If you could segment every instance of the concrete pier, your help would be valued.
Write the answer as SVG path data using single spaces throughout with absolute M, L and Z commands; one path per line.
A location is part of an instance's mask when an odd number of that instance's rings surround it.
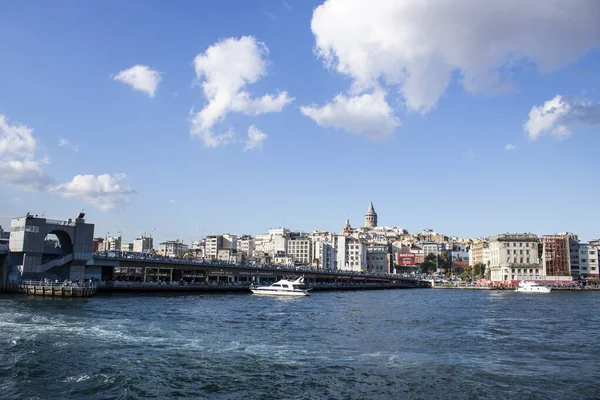
M 89 297 L 94 296 L 97 292 L 97 286 L 69 286 L 55 283 L 39 285 L 39 283 L 24 282 L 20 284 L 10 283 L 0 283 L 0 292 L 23 294 L 34 296 L 46 296 L 69 297 Z

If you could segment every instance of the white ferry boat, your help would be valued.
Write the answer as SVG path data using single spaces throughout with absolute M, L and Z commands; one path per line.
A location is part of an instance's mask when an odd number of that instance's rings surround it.
M 551 288 L 546 286 L 541 285 L 537 283 L 528 281 L 520 281 L 516 290 L 517 292 L 538 293 L 549 293 L 551 292 Z
M 251 290 L 253 294 L 264 295 L 289 296 L 307 296 L 309 293 L 304 284 L 304 278 L 300 277 L 292 281 L 283 279 L 274 283 L 269 286 L 265 286 L 251 287 L 250 291 Z

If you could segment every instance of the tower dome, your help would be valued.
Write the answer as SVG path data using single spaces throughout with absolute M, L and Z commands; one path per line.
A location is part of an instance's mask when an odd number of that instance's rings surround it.
M 367 213 L 365 215 L 365 227 L 367 228 L 371 228 L 371 229 L 377 226 L 377 214 L 374 209 L 373 205 L 371 200 Z

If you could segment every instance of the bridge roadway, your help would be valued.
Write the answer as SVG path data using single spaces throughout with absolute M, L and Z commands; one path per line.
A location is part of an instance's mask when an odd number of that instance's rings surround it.
M 102 268 L 102 280 L 116 282 L 108 287 L 118 288 L 149 287 L 166 289 L 174 285 L 156 286 L 156 280 L 173 284 L 180 283 L 177 287 L 190 289 L 206 283 L 221 287 L 225 286 L 246 288 L 251 284 L 266 284 L 283 278 L 303 275 L 308 286 L 316 290 L 347 289 L 408 288 L 430 287 L 430 283 L 413 278 L 392 274 L 360 273 L 345 271 L 318 270 L 306 267 L 290 267 L 270 265 L 230 264 L 197 260 L 175 259 L 158 256 L 124 255 L 113 256 L 96 254 L 87 265 Z M 127 285 L 123 284 L 124 280 L 131 283 Z

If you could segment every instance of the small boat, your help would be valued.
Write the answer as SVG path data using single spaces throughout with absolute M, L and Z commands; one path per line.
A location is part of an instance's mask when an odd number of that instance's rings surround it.
M 517 292 L 546 293 L 550 293 L 552 288 L 536 283 L 537 282 L 526 281 L 520 281 L 516 289 Z
M 289 296 L 308 296 L 308 289 L 305 288 L 304 280 L 303 276 L 292 281 L 284 279 L 278 281 L 274 283 L 269 286 L 265 286 L 251 287 L 250 289 L 253 294 L 264 295 Z

